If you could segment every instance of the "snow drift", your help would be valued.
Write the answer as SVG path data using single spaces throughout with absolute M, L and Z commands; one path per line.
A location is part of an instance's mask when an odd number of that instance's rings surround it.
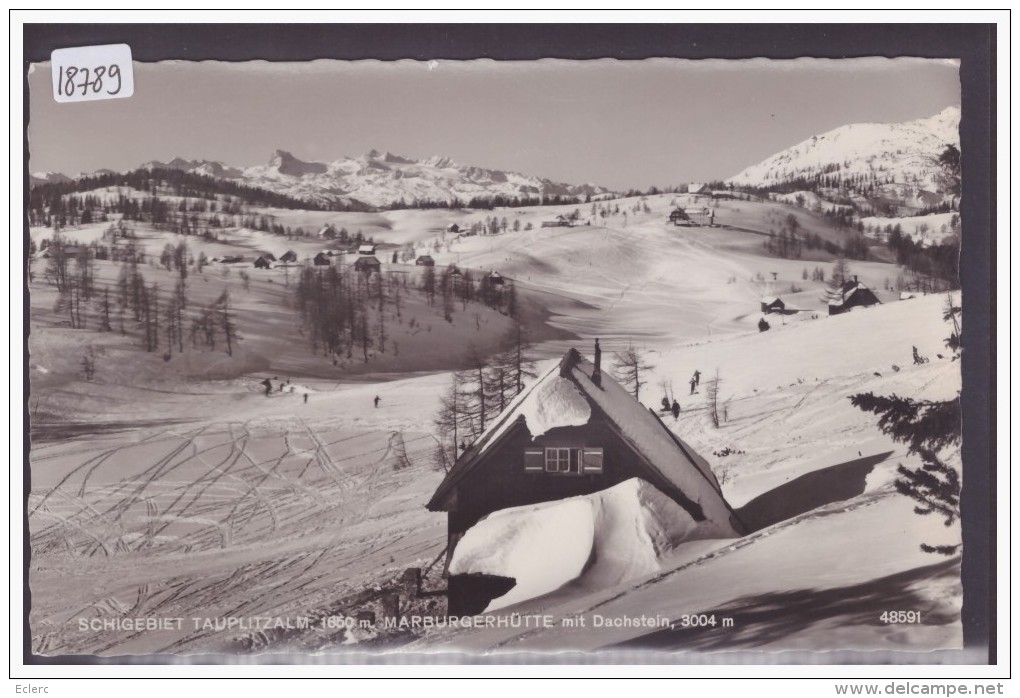
M 456 547 L 449 568 L 450 575 L 481 574 L 512 578 L 517 582 L 510 591 L 490 602 L 485 611 L 492 611 L 554 591 L 569 583 L 591 589 L 610 587 L 659 570 L 661 556 L 682 542 L 695 539 L 717 537 L 717 528 L 707 522 L 695 522 L 682 507 L 644 480 L 633 478 L 600 492 L 559 501 L 510 508 L 494 512 L 467 531 Z

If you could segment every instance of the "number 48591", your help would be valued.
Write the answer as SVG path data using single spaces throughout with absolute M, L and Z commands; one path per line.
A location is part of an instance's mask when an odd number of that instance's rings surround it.
M 912 610 L 910 611 L 884 611 L 880 616 L 881 621 L 888 624 L 904 624 L 921 623 L 921 612 Z

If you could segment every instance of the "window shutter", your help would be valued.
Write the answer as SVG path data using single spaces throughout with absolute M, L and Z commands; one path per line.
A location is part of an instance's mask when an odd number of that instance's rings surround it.
M 524 450 L 524 469 L 528 472 L 544 472 L 545 466 L 545 453 L 543 448 L 529 448 Z
M 583 474 L 601 474 L 603 471 L 603 448 L 596 448 L 587 447 L 582 450 Z

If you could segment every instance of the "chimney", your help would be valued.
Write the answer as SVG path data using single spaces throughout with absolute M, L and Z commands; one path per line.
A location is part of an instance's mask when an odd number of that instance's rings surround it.
M 592 382 L 597 386 L 601 387 L 601 349 L 599 343 L 599 339 L 595 339 L 594 362 L 594 367 L 591 378 Z

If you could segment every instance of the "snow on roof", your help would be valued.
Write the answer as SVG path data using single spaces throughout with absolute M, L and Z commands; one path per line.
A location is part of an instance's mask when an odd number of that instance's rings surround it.
M 492 442 L 498 440 L 500 436 L 522 416 L 520 409 L 521 405 L 560 368 L 557 363 L 513 399 L 504 411 L 475 442 L 480 453 L 485 451 Z
M 761 302 L 768 305 L 780 300 L 779 296 L 765 296 L 761 298 Z
M 556 375 L 545 381 L 520 405 L 520 412 L 533 439 L 546 433 L 552 429 L 567 426 L 583 426 L 592 418 L 590 405 L 571 380 Z
M 603 373 L 601 388 L 592 383 L 590 376 L 594 368 L 592 364 L 578 355 L 570 373 L 586 396 L 596 404 L 619 429 L 624 439 L 656 469 L 670 482 L 674 484 L 690 499 L 699 504 L 708 519 L 729 528 L 732 511 L 722 496 L 720 487 L 708 463 L 689 446 L 669 431 L 653 412 L 636 400 L 618 383 Z
M 849 282 L 843 286 L 842 295 L 830 299 L 828 304 L 831 306 L 841 306 L 847 301 L 849 301 L 857 291 L 862 290 L 866 291 L 869 290 L 867 286 L 862 283 Z

